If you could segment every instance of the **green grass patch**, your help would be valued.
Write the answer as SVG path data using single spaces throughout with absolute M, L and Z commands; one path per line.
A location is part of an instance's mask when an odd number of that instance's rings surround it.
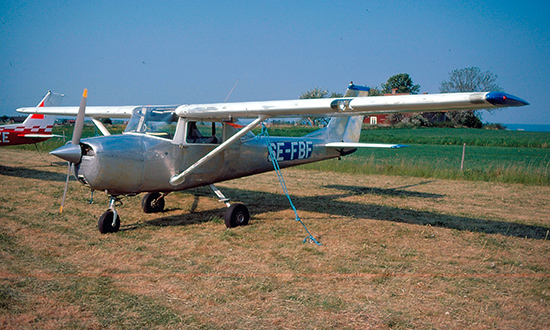
M 463 145 L 465 143 L 470 146 L 487 146 L 537 148 L 550 148 L 550 132 L 535 132 L 481 129 L 461 128 L 398 128 L 372 127 L 362 130 L 360 141 L 365 142 L 390 143 L 413 144 L 459 145 Z
M 462 128 L 396 128 L 372 126 L 365 126 L 361 133 L 360 142 L 371 143 L 395 143 L 409 145 L 409 148 L 393 149 L 361 149 L 339 161 L 333 160 L 305 165 L 300 168 L 334 172 L 395 175 L 479 181 L 489 181 L 535 185 L 550 185 L 550 133 Z M 273 126 L 268 129 L 271 136 L 303 136 L 317 128 L 298 126 Z M 464 170 L 460 168 L 461 164 L 462 150 L 464 143 L 466 147 Z
M 476 181 L 489 181 L 526 184 L 533 185 L 550 185 L 550 150 L 538 148 L 473 147 L 466 147 L 464 170 L 460 169 L 462 153 L 462 147 L 451 145 L 412 145 L 406 148 L 396 149 L 362 149 L 351 155 L 338 160 L 332 160 L 304 165 L 300 168 L 327 171 L 333 171 L 347 173 L 379 174 L 424 177 L 432 177 L 446 179 L 460 179 Z

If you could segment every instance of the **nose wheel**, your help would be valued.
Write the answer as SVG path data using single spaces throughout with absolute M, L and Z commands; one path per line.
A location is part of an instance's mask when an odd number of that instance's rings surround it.
M 98 228 L 99 232 L 103 234 L 110 233 L 114 233 L 119 231 L 120 227 L 120 218 L 115 208 L 117 202 L 121 202 L 118 198 L 113 196 L 110 200 L 109 209 L 100 216 L 98 223 Z
M 103 234 L 110 233 L 114 233 L 118 231 L 120 227 L 120 217 L 116 213 L 109 209 L 104 213 L 102 215 L 99 219 L 98 224 L 98 228 L 99 232 Z

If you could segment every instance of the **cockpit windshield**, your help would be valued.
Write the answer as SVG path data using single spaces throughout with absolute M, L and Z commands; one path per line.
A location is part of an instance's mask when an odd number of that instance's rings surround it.
M 172 139 L 175 133 L 178 117 L 174 112 L 177 107 L 139 107 L 134 110 L 131 118 L 124 132 L 127 133 L 140 133 L 168 139 Z

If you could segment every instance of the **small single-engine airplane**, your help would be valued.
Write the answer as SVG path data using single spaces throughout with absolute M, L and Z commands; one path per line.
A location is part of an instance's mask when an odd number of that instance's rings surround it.
M 31 144 L 45 141 L 53 137 L 60 137 L 51 133 L 56 117 L 54 116 L 35 113 L 28 116 L 22 124 L 10 124 L 0 126 L 0 146 L 18 145 L 25 144 Z M 39 108 L 59 105 L 63 96 L 64 95 L 49 91 L 39 104 L 36 106 Z
M 64 115 L 77 115 L 72 141 L 50 153 L 74 164 L 74 173 L 78 181 L 89 188 L 106 192 L 110 197 L 109 209 L 99 218 L 98 228 L 101 233 L 117 232 L 120 226 L 120 219 L 115 206 L 122 196 L 147 192 L 142 201 L 142 210 L 147 213 L 163 211 L 165 204 L 164 197 L 171 192 L 208 185 L 228 207 L 225 214 L 225 225 L 229 228 L 249 224 L 249 210 L 242 204 L 230 204 L 227 198 L 213 185 L 219 182 L 273 170 L 271 154 L 282 168 L 344 156 L 362 147 L 397 148 L 395 144 L 358 143 L 364 115 L 404 112 L 445 111 L 521 106 L 529 104 L 520 98 L 501 92 L 483 92 L 367 97 L 369 88 L 350 84 L 345 95 L 339 98 L 200 104 L 161 106 L 86 107 L 87 93 L 85 89 L 80 107 L 34 108 L 20 108 L 19 112 Z M 291 117 L 326 116 L 332 117 L 327 126 L 300 138 L 256 136 L 250 131 L 268 119 L 275 117 Z M 99 118 L 129 118 L 124 134 L 111 136 Z M 81 139 L 84 116 L 89 116 L 105 136 Z M 254 119 L 246 124 L 238 124 L 237 118 Z M 62 210 L 67 188 L 65 189 L 61 210 Z

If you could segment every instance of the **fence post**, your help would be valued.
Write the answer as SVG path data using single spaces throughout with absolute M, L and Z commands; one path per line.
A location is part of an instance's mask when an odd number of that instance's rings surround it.
M 460 168 L 462 172 L 464 168 L 465 153 L 466 143 L 463 144 L 463 148 L 462 157 L 461 164 Z

